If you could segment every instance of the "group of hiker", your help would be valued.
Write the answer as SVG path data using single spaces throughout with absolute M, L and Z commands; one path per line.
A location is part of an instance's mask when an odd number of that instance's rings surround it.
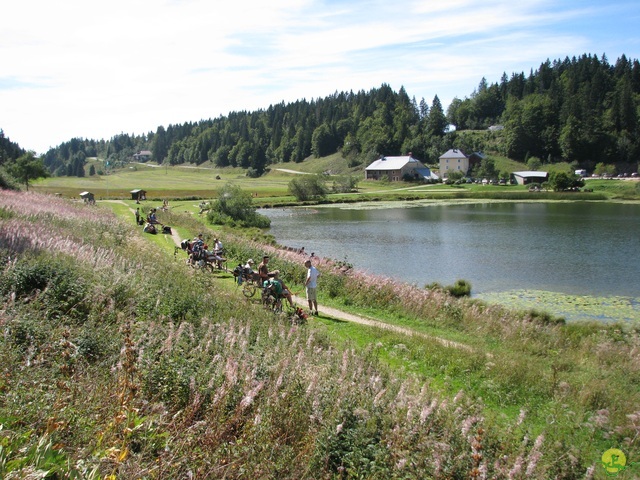
M 143 216 L 138 206 L 134 212 L 136 224 L 139 225 L 144 226 L 143 231 L 146 233 L 156 234 L 159 230 L 165 233 L 171 233 L 171 228 L 163 224 L 157 219 L 157 208 L 151 208 L 146 216 Z M 165 199 L 160 210 L 166 211 L 168 208 L 168 203 Z
M 279 270 L 269 271 L 269 255 L 264 255 L 262 261 L 258 266 L 257 273 L 261 287 L 271 286 L 279 297 L 286 299 L 293 309 L 294 305 L 291 291 L 280 276 Z M 208 247 L 204 244 L 203 235 L 199 234 L 194 240 L 186 245 L 182 245 L 183 249 L 187 250 L 191 261 L 195 260 L 197 256 L 203 253 L 214 256 L 214 262 L 218 268 L 222 268 L 222 264 L 225 260 L 222 256 L 223 252 L 222 243 L 216 238 L 214 242 L 214 247 L 212 251 L 208 251 Z M 307 269 L 306 277 L 304 286 L 310 312 L 310 315 L 318 315 L 317 292 L 317 281 L 320 273 L 312 263 L 311 259 L 306 259 L 304 264 Z M 147 228 L 155 230 L 156 225 L 161 225 L 156 216 L 156 208 L 152 208 L 144 219 L 138 207 L 135 211 L 136 222 L 139 226 L 145 224 L 145 233 Z M 244 266 L 246 272 L 253 274 L 254 261 L 250 258 Z M 300 249 L 300 253 L 304 253 L 304 249 Z M 164 202 L 163 209 L 167 206 Z M 315 254 L 311 254 L 312 259 Z
M 270 256 L 264 255 L 262 261 L 258 266 L 257 271 L 260 285 L 264 287 L 272 287 L 276 294 L 288 301 L 289 304 L 293 309 L 294 305 L 291 289 L 288 287 L 280 276 L 279 270 L 270 271 L 269 264 Z M 311 315 L 318 315 L 317 292 L 317 281 L 320 273 L 315 266 L 313 266 L 311 260 L 307 259 L 304 264 L 307 269 L 305 284 L 305 291 Z M 250 274 L 254 274 L 254 263 L 253 259 L 249 259 L 244 266 L 245 271 Z

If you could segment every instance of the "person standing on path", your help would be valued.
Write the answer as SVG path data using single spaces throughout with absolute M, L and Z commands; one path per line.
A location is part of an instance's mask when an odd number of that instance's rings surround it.
M 320 275 L 319 271 L 313 266 L 310 260 L 306 260 L 304 264 L 307 268 L 307 272 L 305 284 L 306 294 L 310 310 L 312 315 L 318 315 L 317 294 L 317 280 Z

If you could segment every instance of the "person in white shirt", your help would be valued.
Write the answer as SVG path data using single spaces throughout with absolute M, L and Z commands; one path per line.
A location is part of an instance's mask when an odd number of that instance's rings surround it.
M 253 269 L 254 263 L 253 259 L 248 259 L 246 264 L 244 266 L 245 271 L 247 274 L 251 274 L 253 273 Z
M 307 272 L 305 284 L 306 294 L 310 310 L 312 315 L 318 315 L 317 294 L 317 280 L 320 275 L 319 271 L 313 266 L 310 260 L 306 260 L 304 264 L 307 268 Z

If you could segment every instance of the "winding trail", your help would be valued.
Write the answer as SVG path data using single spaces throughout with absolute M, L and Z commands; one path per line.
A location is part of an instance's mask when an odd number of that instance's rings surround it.
M 337 320 L 355 323 L 403 334 L 412 337 L 417 337 L 436 342 L 446 347 L 472 352 L 474 350 L 468 345 L 419 332 L 408 328 L 386 323 L 373 319 L 353 314 L 329 307 L 325 306 L 320 306 L 320 316 L 332 318 Z M 301 305 L 307 305 L 307 299 L 293 295 L 294 303 Z

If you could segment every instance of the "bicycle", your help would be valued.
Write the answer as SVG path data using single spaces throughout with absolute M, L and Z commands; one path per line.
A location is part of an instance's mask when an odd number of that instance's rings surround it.
M 258 273 L 247 271 L 242 265 L 238 265 L 233 271 L 234 276 L 237 284 L 242 286 L 242 294 L 247 298 L 253 298 L 260 287 L 260 282 Z
M 262 292 L 262 304 L 266 309 L 271 311 L 276 314 L 282 313 L 283 309 L 282 301 L 282 297 L 274 292 L 272 286 L 264 286 Z

